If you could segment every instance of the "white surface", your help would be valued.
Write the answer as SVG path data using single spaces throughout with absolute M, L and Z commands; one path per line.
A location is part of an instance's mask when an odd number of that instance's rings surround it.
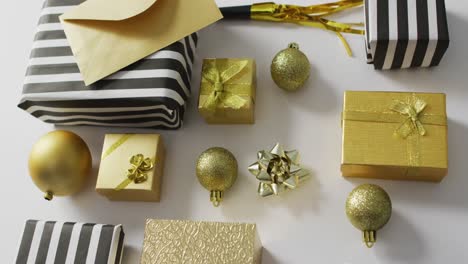
M 33 143 L 43 134 L 55 128 L 36 119 L 16 107 L 18 101 L 32 38 L 42 1 L 3 1 L 0 22 L 2 38 L 0 42 L 2 89 L 0 109 L 2 120 L 0 148 L 2 163 L 0 259 L 2 263 L 13 263 L 24 222 L 29 218 L 124 224 L 126 235 L 125 264 L 139 263 L 145 218 L 158 218 L 257 222 L 264 247 L 264 264 L 342 263 L 352 264 L 399 263 L 467 263 L 466 238 L 468 231 L 468 163 L 466 159 L 468 152 L 467 77 L 468 57 L 467 47 L 468 1 L 446 1 L 452 43 L 440 66 L 430 70 L 379 72 L 366 64 L 363 37 L 346 35 L 356 56 L 348 59 L 336 35 L 321 30 L 285 25 L 256 22 L 225 22 L 214 25 L 201 32 L 198 54 L 194 69 L 193 90 L 184 128 L 178 131 L 162 131 L 167 148 L 167 161 L 163 183 L 161 203 L 140 203 L 110 202 L 93 191 L 94 176 L 84 191 L 71 198 L 57 198 L 52 202 L 46 202 L 29 178 L 27 168 L 28 153 Z M 344 211 L 344 203 L 349 192 L 362 181 L 349 181 L 340 177 L 340 115 L 343 93 L 345 89 L 366 90 L 387 90 L 444 92 L 448 95 L 450 175 L 440 184 L 381 181 L 367 181 L 382 185 L 391 196 L 394 208 L 393 215 L 388 225 L 378 233 L 378 242 L 373 249 L 367 249 L 361 242 L 361 234 L 347 220 Z M 256 108 L 256 124 L 251 126 L 207 126 L 196 111 L 201 59 L 206 57 L 254 57 L 258 62 L 258 98 Z M 257 150 L 271 147 L 278 141 L 289 147 L 301 150 L 303 164 L 313 169 L 314 177 L 301 188 L 282 197 L 263 199 L 256 196 L 256 180 L 245 170 L 255 159 Z M 225 146 L 236 155 L 241 170 L 237 183 L 227 194 L 221 208 L 211 207 L 208 194 L 198 183 L 194 171 L 196 157 L 205 149 L 212 146 Z M 269 68 L 272 56 L 292 41 L 296 41 L 310 58 L 313 68 L 310 82 L 305 89 L 295 94 L 288 94 L 275 87 L 269 75 Z M 95 172 L 98 166 L 104 134 L 108 132 L 138 132 L 138 130 L 79 127 L 71 129 L 84 138 L 92 150 Z M 353 17 L 358 21 L 362 21 L 361 11 L 356 11 Z M 316 4 L 317 0 L 290 2 Z M 222 1 L 223 5 L 238 3 L 240 1 Z

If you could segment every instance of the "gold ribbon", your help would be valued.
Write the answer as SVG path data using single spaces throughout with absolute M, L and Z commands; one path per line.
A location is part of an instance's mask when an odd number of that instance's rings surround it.
M 278 195 L 282 192 L 288 189 L 295 189 L 304 180 L 308 178 L 308 172 L 299 165 L 299 155 L 296 150 L 288 151 L 284 151 L 280 144 L 278 142 L 271 151 L 258 151 L 258 161 L 253 164 L 247 169 L 260 181 L 258 189 L 258 192 L 260 196 L 264 197 L 272 195 Z
M 272 2 L 253 4 L 251 10 L 251 19 L 258 20 L 277 22 L 293 23 L 306 26 L 319 28 L 335 32 L 343 44 L 348 55 L 352 57 L 352 51 L 347 42 L 341 33 L 347 33 L 363 35 L 365 30 L 356 28 L 355 27 L 363 27 L 364 23 L 343 23 L 326 19 L 324 17 L 356 7 L 363 5 L 363 0 L 342 0 L 336 2 L 324 4 L 320 4 L 308 6 L 303 6 L 280 4 L 270 3 Z
M 392 110 L 404 116 L 407 116 L 406 120 L 404 121 L 396 131 L 397 134 L 404 138 L 406 138 L 416 130 L 420 136 L 424 136 L 426 133 L 425 129 L 419 118 L 419 116 L 426 107 L 427 103 L 423 100 L 418 98 L 414 98 L 414 102 L 411 104 L 406 102 L 400 101 L 395 101 L 391 107 L 391 111 Z
M 241 109 L 248 101 L 240 96 L 239 93 L 241 93 L 245 90 L 243 85 L 241 91 L 235 89 L 234 85 L 227 84 L 228 81 L 240 73 L 248 64 L 247 60 L 229 62 L 229 66 L 226 70 L 221 71 L 217 60 L 213 60 L 204 65 L 202 75 L 203 79 L 210 83 L 209 91 L 201 91 L 202 94 L 209 93 L 209 95 L 204 104 L 203 107 L 214 113 L 219 105 L 223 105 L 226 107 L 234 109 Z
M 122 145 L 129 139 L 134 135 L 132 134 L 124 134 L 104 152 L 101 158 L 103 160 L 108 156 Z
M 127 171 L 127 178 L 115 188 L 116 192 L 124 189 L 132 182 L 136 184 L 145 182 L 148 178 L 148 173 L 153 169 L 154 165 L 153 161 L 149 158 L 145 158 L 143 154 L 138 154 L 131 157 L 130 160 L 131 167 Z
M 117 191 L 123 190 L 132 182 L 136 183 L 136 184 L 145 182 L 148 177 L 147 172 L 151 171 L 154 166 L 154 162 L 149 158 L 144 158 L 143 154 L 138 154 L 131 157 L 130 160 L 131 168 L 127 170 L 127 178 L 123 181 L 114 189 Z M 124 134 L 105 151 L 102 156 L 101 161 L 105 159 L 132 137 L 135 134 Z
M 443 126 L 447 125 L 446 117 L 441 115 L 436 115 L 424 112 L 428 105 L 424 100 L 416 97 L 416 94 L 412 94 L 412 96 L 405 101 L 394 100 L 392 104 L 388 107 L 388 111 L 375 111 L 369 110 L 355 111 L 357 110 L 343 112 L 343 119 L 351 121 L 360 121 L 382 123 L 397 123 L 401 125 L 395 129 L 395 134 L 407 141 L 407 148 L 408 166 L 410 167 L 406 173 L 417 174 L 417 168 L 420 164 L 420 137 L 425 136 L 427 132 L 424 125 L 438 125 Z

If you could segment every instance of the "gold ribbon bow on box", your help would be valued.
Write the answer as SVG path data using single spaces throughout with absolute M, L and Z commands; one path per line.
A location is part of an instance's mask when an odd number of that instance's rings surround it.
M 124 189 L 132 182 L 136 184 L 145 182 L 148 178 L 148 173 L 152 170 L 154 166 L 154 162 L 149 158 L 145 158 L 143 154 L 138 154 L 131 157 L 129 162 L 131 166 L 127 171 L 127 178 L 115 188 L 116 192 Z
M 264 197 L 272 195 L 277 195 L 288 189 L 295 189 L 301 182 L 309 177 L 308 172 L 299 165 L 299 154 L 297 150 L 288 151 L 284 151 L 280 144 L 278 142 L 270 152 L 264 150 L 258 152 L 258 161 L 253 164 L 247 169 L 260 181 L 258 189 L 258 192 L 260 196 Z
M 280 4 L 270 3 L 272 2 L 253 4 L 251 8 L 251 19 L 258 20 L 277 22 L 295 23 L 301 25 L 319 28 L 335 32 L 343 44 L 349 56 L 353 56 L 349 45 L 341 33 L 347 33 L 363 35 L 364 29 L 354 28 L 354 26 L 363 27 L 364 23 L 342 23 L 326 19 L 324 17 L 356 7 L 363 5 L 363 0 L 343 0 L 337 2 L 307 6 L 303 6 Z
M 234 61 L 236 60 L 229 61 L 229 65 L 225 70 L 221 70 L 222 66 L 218 64 L 219 60 L 215 59 L 206 63 L 203 68 L 202 78 L 211 84 L 202 87 L 201 94 L 207 94 L 209 95 L 203 105 L 203 107 L 207 109 L 214 114 L 217 108 L 221 106 L 234 109 L 239 109 L 246 105 L 248 101 L 240 95 L 249 95 L 250 86 L 246 84 L 228 84 L 229 80 L 236 76 L 244 70 L 248 64 L 247 60 Z
M 154 161 L 150 158 L 145 158 L 143 154 L 137 154 L 130 157 L 129 163 L 131 167 L 128 169 L 126 174 L 127 178 L 121 182 L 118 186 L 114 188 L 117 191 L 124 190 L 132 181 L 136 184 L 146 182 L 148 178 L 148 174 L 154 167 Z M 102 160 L 106 158 L 125 143 L 128 140 L 134 135 L 132 133 L 123 135 L 115 142 L 103 153 Z
M 421 136 L 423 136 L 427 133 L 421 121 L 420 120 L 419 115 L 423 112 L 427 105 L 425 101 L 414 96 L 412 103 L 409 103 L 401 101 L 394 101 L 394 104 L 389 108 L 392 110 L 402 115 L 407 117 L 406 119 L 395 132 L 403 138 L 407 138 L 410 135 L 415 131 Z
M 347 110 L 343 113 L 343 119 L 346 120 L 371 122 L 384 123 L 395 123 L 400 125 L 395 129 L 394 134 L 401 138 L 407 142 L 406 154 L 408 158 L 408 166 L 413 171 L 408 171 L 408 173 L 416 173 L 417 169 L 420 165 L 420 137 L 427 135 L 427 131 L 424 125 L 435 125 L 446 126 L 447 122 L 445 116 L 426 113 L 428 105 L 423 99 L 417 97 L 416 94 L 411 94 L 406 101 L 397 100 L 393 100 L 387 109 L 390 111 L 363 110 L 359 111 Z

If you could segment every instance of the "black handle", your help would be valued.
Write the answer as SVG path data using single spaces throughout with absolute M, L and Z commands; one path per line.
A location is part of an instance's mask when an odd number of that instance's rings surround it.
M 246 6 L 242 6 L 224 7 L 220 8 L 222 15 L 223 13 L 224 19 L 250 19 L 251 11 L 251 7 L 252 6 L 248 5 Z

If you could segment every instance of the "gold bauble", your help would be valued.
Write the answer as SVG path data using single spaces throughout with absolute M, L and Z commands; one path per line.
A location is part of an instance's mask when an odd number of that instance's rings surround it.
M 346 214 L 352 225 L 364 232 L 363 233 L 363 240 L 370 249 L 376 241 L 376 232 L 388 222 L 391 216 L 392 210 L 392 204 L 389 195 L 379 186 L 371 184 L 364 184 L 355 188 L 348 197 L 346 203 Z
M 40 138 L 33 147 L 29 157 L 29 172 L 33 181 L 38 188 L 45 193 L 45 199 L 50 200 L 55 196 L 65 196 L 73 194 L 80 190 L 89 176 L 92 166 L 92 159 L 89 149 L 84 141 L 77 135 L 68 131 L 58 130 L 49 133 Z
M 275 56 L 272 62 L 271 67 L 271 75 L 275 83 L 281 88 L 288 91 L 295 91 L 304 86 L 309 77 L 311 68 L 310 67 L 310 63 L 307 57 L 304 53 L 299 50 L 299 46 L 295 43 L 290 43 L 288 48 L 281 51 Z
M 215 207 L 220 206 L 219 205 L 222 200 L 224 191 L 230 188 L 235 182 L 237 178 L 238 170 L 237 160 L 231 152 L 223 148 L 218 147 L 214 147 L 205 151 L 199 156 L 196 167 L 196 174 L 201 185 L 210 191 L 210 199 Z

